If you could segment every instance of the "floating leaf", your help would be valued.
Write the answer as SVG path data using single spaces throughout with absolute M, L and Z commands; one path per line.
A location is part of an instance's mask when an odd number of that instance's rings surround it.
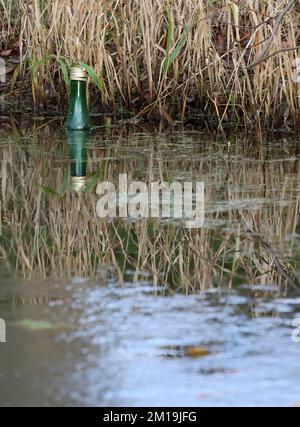
M 170 345 L 165 345 L 167 346 L 162 346 L 161 349 L 169 351 L 168 352 L 166 356 L 175 358 L 180 357 L 180 358 L 186 356 L 196 358 L 205 356 L 210 354 L 210 351 L 206 348 L 198 346 L 189 346 L 191 345 L 186 346 Z
M 185 355 L 191 357 L 197 358 L 198 357 L 202 357 L 210 354 L 210 351 L 207 349 L 203 347 L 197 347 L 187 346 L 185 350 Z
M 51 330 L 60 328 L 66 326 L 61 324 L 55 324 L 47 321 L 37 320 L 25 319 L 17 322 L 16 321 L 16 325 L 32 331 Z

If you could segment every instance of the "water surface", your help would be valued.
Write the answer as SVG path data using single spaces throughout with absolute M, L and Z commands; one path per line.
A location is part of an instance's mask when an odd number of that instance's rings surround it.
M 299 359 L 300 343 L 292 341 L 293 321 L 299 317 L 299 158 L 297 141 L 287 140 L 257 142 L 234 136 L 220 139 L 196 131 L 175 131 L 163 133 L 131 126 L 95 130 L 86 138 L 74 140 L 51 124 L 40 120 L 34 125 L 1 129 L 0 144 L 1 168 L 0 315 L 7 323 L 7 343 L 0 343 L 0 405 L 50 405 L 137 406 L 141 405 L 208 406 L 268 405 L 291 406 L 300 404 Z M 187 230 L 182 222 L 168 219 L 102 220 L 97 217 L 95 186 L 101 180 L 117 181 L 119 173 L 127 173 L 131 180 L 205 181 L 205 223 L 201 229 Z M 82 172 L 87 175 L 85 191 L 77 192 L 71 176 Z M 205 352 L 195 358 L 190 349 L 201 349 Z

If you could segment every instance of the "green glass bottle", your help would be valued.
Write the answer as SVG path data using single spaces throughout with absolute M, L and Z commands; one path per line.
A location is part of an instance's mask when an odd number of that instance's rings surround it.
M 82 191 L 86 185 L 87 165 L 87 144 L 89 133 L 85 130 L 75 130 L 69 131 L 68 129 L 67 133 L 68 137 L 69 151 L 70 164 L 71 186 L 72 190 L 78 192 Z
M 71 71 L 70 76 L 71 85 L 70 102 L 68 115 L 65 123 L 65 127 L 70 130 L 86 130 L 91 128 L 90 117 L 87 104 L 86 91 L 86 81 L 87 77 L 85 69 L 78 65 L 76 65 L 71 67 Z

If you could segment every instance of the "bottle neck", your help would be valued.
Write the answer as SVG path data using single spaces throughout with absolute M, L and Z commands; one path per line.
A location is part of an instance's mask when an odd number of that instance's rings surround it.
M 75 80 L 71 80 L 71 100 L 80 98 L 84 100 L 86 100 L 86 82 L 84 81 Z

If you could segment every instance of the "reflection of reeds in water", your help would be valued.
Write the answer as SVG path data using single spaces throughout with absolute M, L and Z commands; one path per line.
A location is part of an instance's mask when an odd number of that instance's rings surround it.
M 290 261 L 293 257 L 293 239 L 295 235 L 298 218 L 299 187 L 298 183 L 299 169 L 299 160 L 285 162 L 268 160 L 263 162 L 256 162 L 250 170 L 247 162 L 240 172 L 240 183 L 248 189 L 251 185 L 254 190 L 250 193 L 250 197 L 256 199 L 265 198 L 268 202 L 265 208 L 239 209 L 234 213 L 234 220 L 241 223 L 246 232 L 245 237 L 237 239 L 237 243 L 243 250 L 236 255 L 236 262 L 245 272 L 249 281 L 264 284 L 285 282 L 293 286 L 298 284 L 297 279 L 293 273 L 293 269 Z M 229 200 L 238 200 L 241 196 L 241 192 L 228 190 Z M 243 198 L 249 197 L 249 192 L 245 191 Z M 236 176 L 234 180 L 238 181 Z
M 293 239 L 297 224 L 299 190 L 298 185 L 298 158 L 284 161 L 270 160 L 262 147 L 256 147 L 257 153 L 235 145 L 229 157 L 227 145 L 207 143 L 192 145 L 197 135 L 156 136 L 140 133 L 126 134 L 117 129 L 114 135 L 108 134 L 93 137 L 93 146 L 88 146 L 87 172 L 89 185 L 87 192 L 75 193 L 68 190 L 69 173 L 68 148 L 59 135 L 57 140 L 37 144 L 37 139 L 28 143 L 21 138 L 18 149 L 13 145 L 4 145 L 1 150 L 1 255 L 10 269 L 21 270 L 25 276 L 63 276 L 71 274 L 94 276 L 101 270 L 112 266 L 122 283 L 130 271 L 136 281 L 149 272 L 155 284 L 165 283 L 179 291 L 190 292 L 223 284 L 229 285 L 241 283 L 278 284 L 281 291 L 288 285 L 297 286 L 293 246 Z M 206 227 L 195 230 L 185 229 L 182 225 L 170 222 L 164 223 L 155 219 L 145 219 L 135 222 L 121 220 L 107 221 L 98 219 L 95 208 L 97 200 L 93 187 L 100 180 L 117 181 L 119 173 L 127 173 L 130 178 L 148 181 L 155 179 L 174 180 L 205 180 Z M 44 141 L 51 137 L 46 127 L 37 138 Z M 183 147 L 173 141 L 182 139 Z M 187 156 L 187 150 L 192 150 L 192 156 Z M 217 225 L 223 221 L 225 227 Z M 138 154 L 132 159 L 133 151 Z

